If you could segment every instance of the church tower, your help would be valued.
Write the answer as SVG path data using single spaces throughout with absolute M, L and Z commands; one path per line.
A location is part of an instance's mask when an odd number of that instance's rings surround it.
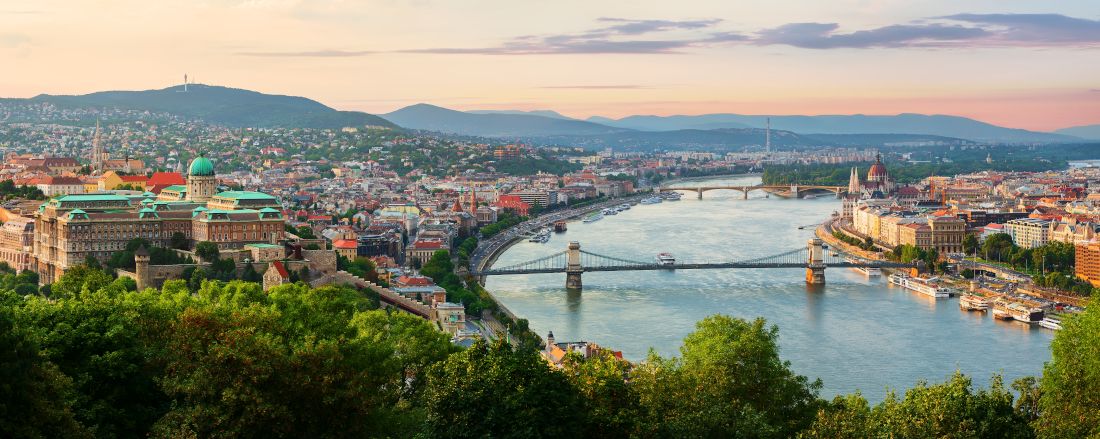
M 476 215 L 478 208 L 476 191 L 475 187 L 471 185 L 471 191 L 469 205 L 469 212 L 474 215 Z
M 99 118 L 97 118 L 95 131 L 93 138 L 91 155 L 90 159 L 91 163 L 91 167 L 98 175 L 104 171 L 104 162 L 107 155 L 102 144 L 102 135 Z
M 200 156 L 196 158 L 191 162 L 188 173 L 187 184 L 187 200 L 197 202 L 208 202 L 216 192 L 216 177 L 213 163 L 202 154 Z
M 851 170 L 850 179 L 848 187 L 848 195 L 859 195 L 861 191 L 861 187 L 857 167 L 853 167 Z

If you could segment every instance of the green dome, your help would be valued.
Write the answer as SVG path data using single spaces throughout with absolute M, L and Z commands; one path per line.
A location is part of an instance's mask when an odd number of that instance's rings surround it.
M 200 157 L 195 158 L 191 163 L 189 169 L 189 175 L 194 176 L 215 176 L 214 166 L 212 161 L 200 155 Z

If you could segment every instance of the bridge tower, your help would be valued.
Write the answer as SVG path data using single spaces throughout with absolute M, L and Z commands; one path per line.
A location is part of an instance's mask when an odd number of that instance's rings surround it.
M 703 188 L 699 187 L 701 188 L 697 188 L 697 199 L 702 200 L 703 198 Z
M 582 280 L 583 266 L 581 265 L 580 244 L 578 241 L 572 241 L 568 244 L 567 253 L 566 280 L 566 289 L 582 289 Z
M 818 285 L 825 283 L 825 268 L 823 243 L 821 239 L 817 238 L 813 238 L 808 241 L 808 257 L 806 273 L 806 280 L 807 284 Z
M 790 188 L 791 198 L 798 199 L 799 197 L 799 189 L 797 184 L 792 184 Z

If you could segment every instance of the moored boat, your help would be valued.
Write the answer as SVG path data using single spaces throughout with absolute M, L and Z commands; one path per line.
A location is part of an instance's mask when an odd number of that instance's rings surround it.
M 984 297 L 972 294 L 964 294 L 960 297 L 959 304 L 960 309 L 968 311 L 974 311 L 985 312 L 990 309 L 990 302 Z
M 1052 317 L 1045 317 L 1044 319 L 1038 322 L 1039 326 L 1049 329 L 1054 330 L 1062 330 L 1062 323 L 1059 319 Z
M 938 278 L 930 278 L 926 279 L 913 277 L 900 273 L 895 273 L 889 277 L 889 282 L 902 287 L 919 293 L 929 297 L 938 298 L 947 298 L 953 296 L 953 290 L 942 286 L 938 284 Z
M 993 316 L 998 319 L 1005 320 L 1014 320 L 1026 323 L 1038 323 L 1044 319 L 1044 311 L 1040 308 L 1030 306 L 1023 303 L 1002 299 L 993 302 Z
M 604 217 L 601 213 L 597 212 L 592 214 L 591 214 L 583 219 L 584 224 L 585 223 L 591 223 L 597 221 L 598 221 Z

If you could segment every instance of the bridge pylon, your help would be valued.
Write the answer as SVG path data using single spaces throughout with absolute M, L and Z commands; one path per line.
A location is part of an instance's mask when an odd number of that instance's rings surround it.
M 582 289 L 582 279 L 583 267 L 581 263 L 580 248 L 580 243 L 577 241 L 571 241 L 568 245 L 566 255 L 566 289 Z
M 806 283 L 812 285 L 820 285 L 825 283 L 825 269 L 823 241 L 818 238 L 813 238 L 808 241 L 808 258 L 806 272 Z
M 702 200 L 703 198 L 703 190 L 702 188 L 698 188 L 697 191 L 697 199 Z

